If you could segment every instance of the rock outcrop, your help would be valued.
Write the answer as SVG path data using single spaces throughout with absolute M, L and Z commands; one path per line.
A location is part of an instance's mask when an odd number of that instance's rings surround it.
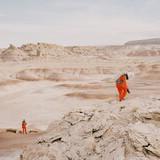
M 38 43 L 36 44 L 26 44 L 21 46 L 20 49 L 29 54 L 29 56 L 44 57 L 60 56 L 64 56 L 69 55 L 72 53 L 64 47 L 59 45 L 53 44 L 42 43 Z
M 16 79 L 29 81 L 46 80 L 60 81 L 71 80 L 79 80 L 81 77 L 81 75 L 93 75 L 102 74 L 106 75 L 111 72 L 109 72 L 108 68 L 99 67 L 85 68 L 80 68 L 76 67 L 72 68 L 68 67 L 69 68 L 33 68 L 27 69 L 20 71 L 14 75 Z
M 25 60 L 29 60 L 40 57 L 43 58 L 50 57 L 56 57 L 70 55 L 72 54 L 69 50 L 62 46 L 57 45 L 53 44 L 42 43 L 38 43 L 36 44 L 27 44 L 23 45 L 20 47 L 15 47 L 15 46 L 11 44 L 7 49 L 4 49 L 0 55 L 0 57 L 2 60 L 9 61 L 16 61 Z
M 55 81 L 59 81 L 74 80 L 78 80 L 79 78 L 79 76 L 73 74 L 68 72 L 67 74 L 67 72 L 63 72 L 63 70 L 54 69 L 42 68 L 34 68 L 36 69 L 32 68 L 34 69 L 28 69 L 21 71 L 16 74 L 16 79 L 30 81 L 48 80 Z
M 57 121 L 51 124 L 48 129 L 46 134 L 42 137 L 34 144 L 26 148 L 23 153 L 23 160 L 42 160 L 80 160 L 84 159 L 89 160 L 130 160 L 158 160 L 160 157 L 160 127 L 159 129 L 160 109 L 159 110 L 160 103 L 159 98 L 150 98 L 146 99 L 134 99 L 121 103 L 115 103 L 107 104 L 102 107 L 87 111 L 79 111 L 71 112 L 63 117 L 62 121 Z M 135 102 L 143 102 L 141 104 Z
M 0 55 L 0 58 L 5 61 L 9 61 L 7 60 L 12 61 L 19 61 L 24 60 L 28 58 L 28 55 L 20 49 L 11 44 L 5 51 L 4 49 Z

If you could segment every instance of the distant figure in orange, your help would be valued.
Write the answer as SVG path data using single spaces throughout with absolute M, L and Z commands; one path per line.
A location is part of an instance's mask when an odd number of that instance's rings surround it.
M 129 88 L 128 90 L 127 80 L 129 79 L 128 74 L 124 73 L 126 74 L 121 75 L 116 81 L 116 85 L 119 95 L 119 101 L 125 100 L 124 99 L 127 94 L 127 92 L 130 93 Z
M 27 124 L 25 120 L 23 120 L 22 123 L 22 132 L 23 134 L 27 134 Z

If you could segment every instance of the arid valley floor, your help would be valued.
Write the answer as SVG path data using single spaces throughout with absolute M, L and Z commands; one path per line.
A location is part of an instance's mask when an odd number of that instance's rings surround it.
M 75 46 L 67 47 L 51 44 L 39 43 L 37 44 L 28 44 L 18 47 L 10 45 L 9 48 L 0 50 L 0 145 L 0 159 L 4 160 L 13 159 L 19 159 L 20 153 L 24 160 L 79 160 L 83 159 L 90 160 L 158 160 L 160 157 L 160 62 L 160 44 L 127 44 L 120 46 Z M 117 92 L 115 85 L 115 81 L 121 73 L 129 73 L 129 79 L 128 84 L 131 92 L 122 103 L 118 101 Z M 37 132 L 24 135 L 17 133 L 6 132 L 6 129 L 12 128 L 17 130 L 17 132 L 21 129 L 21 122 L 24 118 L 28 124 L 28 129 Z

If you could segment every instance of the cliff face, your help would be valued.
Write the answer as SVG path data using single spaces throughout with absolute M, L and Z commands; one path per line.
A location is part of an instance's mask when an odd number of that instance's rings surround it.
M 61 119 L 63 120 L 52 123 L 49 127 L 46 134 L 42 137 L 34 144 L 25 149 L 23 153 L 23 159 L 26 160 L 41 160 L 39 159 L 47 160 L 51 159 L 56 160 L 67 160 L 71 159 L 78 160 L 84 159 L 91 160 L 113 160 L 111 159 L 118 160 L 158 160 L 160 157 L 160 136 L 159 138 L 160 131 L 159 127 L 160 111 L 159 104 L 160 106 L 160 100 L 157 98 L 152 98 L 144 99 L 137 98 L 121 103 L 111 102 L 113 103 L 107 103 L 98 108 L 92 110 L 86 111 L 82 111 L 71 112 L 65 116 Z

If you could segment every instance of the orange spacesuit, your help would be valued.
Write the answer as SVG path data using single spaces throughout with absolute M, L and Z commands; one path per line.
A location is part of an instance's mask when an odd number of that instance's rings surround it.
M 27 134 L 27 124 L 24 119 L 22 122 L 22 132 L 23 134 Z
M 129 89 L 128 88 L 127 81 L 126 80 L 130 79 L 128 78 L 128 74 L 124 74 L 120 76 L 116 81 L 116 85 L 119 95 L 119 101 L 125 100 L 124 99 L 127 94 L 127 92 L 130 93 Z

